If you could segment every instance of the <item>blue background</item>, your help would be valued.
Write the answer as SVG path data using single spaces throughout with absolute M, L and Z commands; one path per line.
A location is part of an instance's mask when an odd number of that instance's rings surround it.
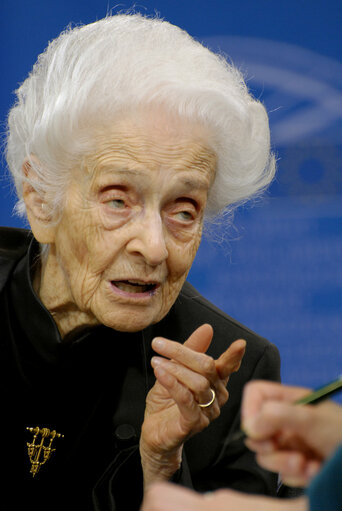
M 263 200 L 238 210 L 232 223 L 209 231 L 202 244 L 189 277 L 190 281 L 208 298 L 229 314 L 275 343 L 281 352 L 283 382 L 315 387 L 342 374 L 342 349 L 341 340 L 342 318 L 342 100 L 342 3 L 338 0 L 182 0 L 140 0 L 135 9 L 149 15 L 156 12 L 169 21 L 180 26 L 213 49 L 223 51 L 244 71 L 251 91 L 263 102 L 269 112 L 273 147 L 278 159 L 277 177 Z M 122 2 L 116 6 L 101 0 L 84 0 L 50 1 L 2 0 L 0 12 L 1 69 L 0 118 L 4 132 L 7 112 L 14 100 L 13 91 L 26 77 L 38 55 L 54 37 L 70 23 L 87 23 L 103 17 L 110 8 L 115 7 L 114 12 L 130 8 L 132 3 Z M 3 158 L 0 188 L 0 221 L 2 225 L 22 226 L 23 222 L 11 214 L 15 200 Z

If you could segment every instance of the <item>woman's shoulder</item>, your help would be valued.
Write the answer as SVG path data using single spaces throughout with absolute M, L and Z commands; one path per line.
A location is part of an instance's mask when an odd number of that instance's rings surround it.
M 202 295 L 187 281 L 184 285 L 174 306 L 170 312 L 169 324 L 175 325 L 188 335 L 199 326 L 204 323 L 210 323 L 214 330 L 214 339 L 210 351 L 214 350 L 211 356 L 215 356 L 215 350 L 219 355 L 225 349 L 234 341 L 241 338 L 247 341 L 249 358 L 258 359 L 264 354 L 270 357 L 273 355 L 278 359 L 278 351 L 276 347 L 265 338 L 230 316 L 221 310 Z
M 32 239 L 32 235 L 31 231 L 25 229 L 6 227 L 0 227 L 0 293 L 3 288 L 12 270 L 19 259 L 25 254 Z
M 5 257 L 9 259 L 15 259 L 19 256 L 20 257 L 27 249 L 32 238 L 32 234 L 30 230 L 20 228 L 4 227 L 0 227 L 0 245 L 1 257 Z

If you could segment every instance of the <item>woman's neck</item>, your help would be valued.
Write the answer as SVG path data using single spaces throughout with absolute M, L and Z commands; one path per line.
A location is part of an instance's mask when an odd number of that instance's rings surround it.
M 58 263 L 53 247 L 51 246 L 47 255 L 42 258 L 41 265 L 38 265 L 33 276 L 33 286 L 36 293 L 44 305 L 49 311 L 53 318 L 63 339 L 68 334 L 72 331 L 81 327 L 86 327 L 95 326 L 99 324 L 98 320 L 91 314 L 80 310 L 74 301 L 67 283 L 66 278 L 62 269 Z

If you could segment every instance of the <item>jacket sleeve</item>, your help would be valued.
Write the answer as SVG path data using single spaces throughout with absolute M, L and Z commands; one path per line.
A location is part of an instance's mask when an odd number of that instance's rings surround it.
M 331 511 L 340 511 L 342 504 L 342 444 L 332 457 L 326 462 L 321 471 L 312 481 L 307 491 L 310 505 L 310 511 L 320 511 L 324 509 Z

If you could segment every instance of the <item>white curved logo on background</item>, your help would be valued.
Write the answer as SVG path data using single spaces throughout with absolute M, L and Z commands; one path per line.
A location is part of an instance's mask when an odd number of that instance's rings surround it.
M 215 51 L 220 51 L 227 55 L 236 66 L 240 68 L 246 77 L 250 89 L 256 96 L 256 91 L 260 91 L 260 97 L 269 112 L 273 141 L 277 146 L 290 145 L 323 134 L 333 143 L 341 143 L 342 137 L 342 64 L 335 60 L 318 54 L 310 50 L 286 43 L 256 38 L 247 38 L 235 36 L 215 36 L 205 38 L 203 42 Z

